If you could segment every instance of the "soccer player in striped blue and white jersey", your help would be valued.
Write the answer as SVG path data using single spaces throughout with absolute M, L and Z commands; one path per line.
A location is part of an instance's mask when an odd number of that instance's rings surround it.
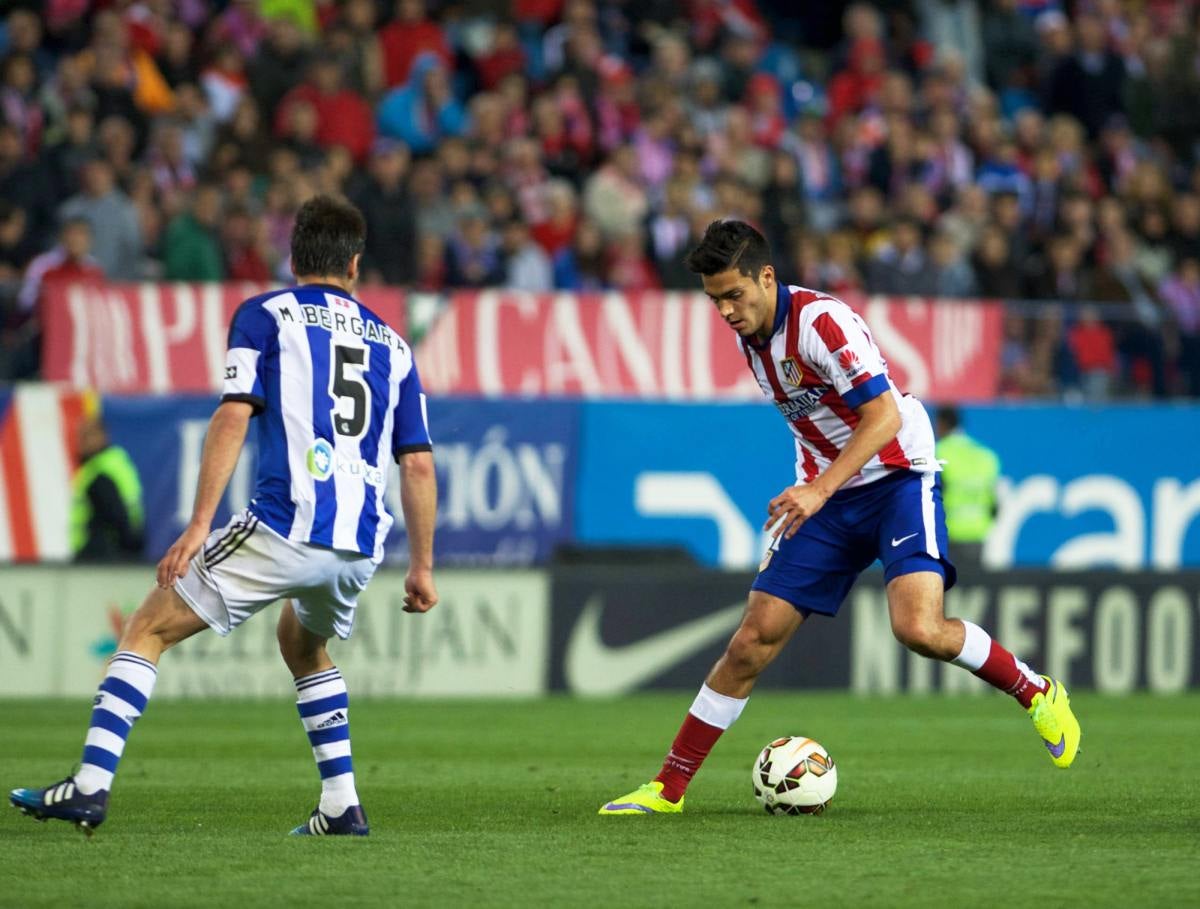
M 365 222 L 357 209 L 343 200 L 318 195 L 299 210 L 291 241 L 292 266 L 298 286 L 248 299 L 234 315 L 229 333 L 224 394 L 206 435 L 191 523 L 157 566 L 157 585 L 128 621 L 96 698 L 79 771 L 43 789 L 14 789 L 9 799 L 30 816 L 71 821 L 89 833 L 105 820 L 109 793 L 128 735 L 152 695 L 160 655 L 171 646 L 209 627 L 222 637 L 270 603 L 284 598 L 277 633 L 283 659 L 294 676 L 299 711 L 323 783 L 319 804 L 294 835 L 368 834 L 368 824 L 356 791 L 351 755 L 346 684 L 325 650 L 328 638 L 350 636 L 358 597 L 382 558 L 384 541 L 393 522 L 383 500 L 391 457 L 400 465 L 402 506 L 411 550 L 404 609 L 424 613 L 438 602 L 431 564 L 437 493 L 425 400 L 411 349 L 393 329 L 354 298 L 365 237 Z M 250 506 L 221 530 L 210 532 L 211 523 L 253 419 L 258 428 L 259 454 L 256 490 Z

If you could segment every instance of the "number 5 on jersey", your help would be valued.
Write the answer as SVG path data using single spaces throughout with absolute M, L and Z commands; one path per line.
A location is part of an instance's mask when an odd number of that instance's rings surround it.
M 370 351 L 364 347 L 355 347 L 342 344 L 333 344 L 333 365 L 330 376 L 330 393 L 336 402 L 331 412 L 334 431 L 340 435 L 353 438 L 362 436 L 367 424 L 367 417 L 370 407 L 370 389 L 363 376 Z

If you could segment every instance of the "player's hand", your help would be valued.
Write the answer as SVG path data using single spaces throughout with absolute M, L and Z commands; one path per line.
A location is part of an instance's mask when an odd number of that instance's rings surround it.
M 190 525 L 169 549 L 157 566 L 157 583 L 161 588 L 170 589 L 177 579 L 186 575 L 190 561 L 200 550 L 208 536 L 208 528 L 196 525 Z
M 803 523 L 819 511 L 830 496 L 815 485 L 790 486 L 769 502 L 768 511 L 769 517 L 763 527 L 764 531 L 775 527 L 773 538 L 779 538 L 781 534 L 786 540 L 792 538 Z
M 405 581 L 406 597 L 405 595 L 403 610 L 412 613 L 425 613 L 438 603 L 438 596 L 431 571 L 410 569 Z

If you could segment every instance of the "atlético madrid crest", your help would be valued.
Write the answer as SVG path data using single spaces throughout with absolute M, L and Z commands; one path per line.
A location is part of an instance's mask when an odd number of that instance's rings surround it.
M 802 383 L 803 376 L 803 372 L 796 358 L 788 356 L 781 361 L 781 370 L 784 377 L 789 384 L 799 387 Z

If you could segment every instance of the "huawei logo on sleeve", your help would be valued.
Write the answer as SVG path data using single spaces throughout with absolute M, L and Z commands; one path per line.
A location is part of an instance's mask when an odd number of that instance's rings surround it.
M 853 349 L 846 347 L 838 354 L 838 363 L 845 374 L 850 378 L 855 378 L 864 371 L 864 367 Z

